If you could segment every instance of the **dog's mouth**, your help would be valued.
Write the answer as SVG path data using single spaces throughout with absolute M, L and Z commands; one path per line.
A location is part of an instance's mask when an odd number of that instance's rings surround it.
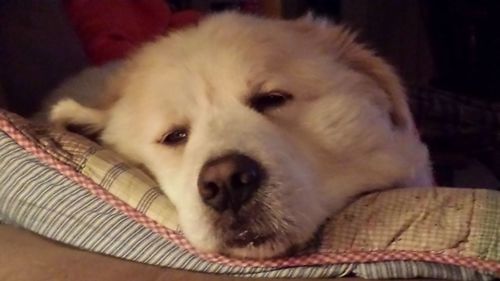
M 221 252 L 228 255 L 241 258 L 263 259 L 285 255 L 289 253 L 289 249 L 293 247 L 292 239 L 282 234 L 278 234 L 270 232 L 260 232 L 250 229 L 247 229 L 239 231 L 224 231 L 225 235 L 221 236 Z
M 264 214 L 256 210 L 251 211 L 245 210 L 245 211 L 236 213 L 228 211 L 220 215 L 215 221 L 215 225 L 218 230 L 218 235 L 224 247 L 233 248 L 257 247 L 276 239 L 278 236 L 278 231 L 268 223 L 276 220 L 269 218 L 273 216 L 269 214 Z
M 215 224 L 216 234 L 220 243 L 220 251 L 231 256 L 247 258 L 261 259 L 280 256 L 290 253 L 290 249 L 296 249 L 301 247 L 294 230 L 293 224 L 289 219 L 282 217 L 267 208 L 267 204 L 253 199 L 251 203 L 236 213 L 229 211 L 218 215 L 214 220 Z
M 269 230 L 252 229 L 251 227 L 234 230 L 221 230 L 222 235 L 220 235 L 221 241 L 221 252 L 228 255 L 241 258 L 261 259 L 283 257 L 298 254 L 303 254 L 313 250 L 318 246 L 319 239 L 320 227 L 314 232 L 312 236 L 305 240 L 300 240 L 298 235 L 284 230 L 277 232 L 273 232 Z
M 271 242 L 276 239 L 276 235 L 271 233 L 267 234 L 254 232 L 251 230 L 243 230 L 235 235 L 227 238 L 224 241 L 225 246 L 231 248 L 236 248 L 257 247 L 261 246 L 267 243 Z
M 274 241 L 278 236 L 277 232 L 266 224 L 266 220 L 262 219 L 263 215 L 260 215 L 259 212 L 253 212 L 256 214 L 251 217 L 242 216 L 238 214 L 224 214 L 229 217 L 219 219 L 220 235 L 221 239 L 225 247 L 232 248 L 244 248 L 259 247 L 267 243 Z

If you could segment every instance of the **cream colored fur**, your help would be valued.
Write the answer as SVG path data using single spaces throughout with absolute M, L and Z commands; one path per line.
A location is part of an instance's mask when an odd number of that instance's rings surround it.
M 62 100 L 52 108 L 50 119 L 57 125 L 80 124 L 102 131 L 101 142 L 146 168 L 156 177 L 162 189 L 177 208 L 181 227 L 189 241 L 201 251 L 219 252 L 242 257 L 264 258 L 283 254 L 292 246 L 302 245 L 309 240 L 327 218 L 359 194 L 374 190 L 396 187 L 433 185 L 427 149 L 416 134 L 403 89 L 397 76 L 389 65 L 356 42 L 352 34 L 341 27 L 309 17 L 294 21 L 271 20 L 229 13 L 208 17 L 195 27 L 171 34 L 145 46 L 113 74 L 107 87 L 88 94 L 94 105 L 91 109 L 70 99 Z M 255 195 L 261 206 L 248 228 L 265 229 L 276 237 L 262 245 L 233 248 L 226 246 L 221 234 L 230 230 L 220 228 L 216 223 L 219 215 L 203 204 L 197 191 L 198 174 L 205 161 L 230 151 L 238 151 L 257 159 L 269 172 L 269 182 Z M 263 112 L 257 112 L 248 106 L 248 100 L 253 95 L 275 90 L 286 91 L 294 98 L 282 106 Z M 190 132 L 186 145 L 171 147 L 157 143 L 174 126 L 188 126 Z

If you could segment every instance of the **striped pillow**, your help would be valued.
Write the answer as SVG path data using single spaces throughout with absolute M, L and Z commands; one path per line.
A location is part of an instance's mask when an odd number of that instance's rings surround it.
M 219 255 L 197 253 L 177 230 L 175 210 L 150 177 L 123 161 L 120 157 L 90 141 L 73 134 L 50 129 L 44 126 L 34 125 L 11 113 L 0 111 L 0 221 L 12 223 L 52 239 L 87 250 L 139 262 L 180 269 L 252 277 L 335 277 L 349 274 L 367 278 L 407 278 L 422 277 L 461 280 L 490 280 L 500 275 L 500 192 L 488 190 L 439 188 L 394 190 L 366 195 L 327 222 L 320 236 L 317 248 L 298 256 L 260 261 L 234 259 Z

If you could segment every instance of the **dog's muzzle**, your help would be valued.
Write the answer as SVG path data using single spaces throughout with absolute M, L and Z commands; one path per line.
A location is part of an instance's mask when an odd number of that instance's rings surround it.
M 198 180 L 198 190 L 202 200 L 205 204 L 220 213 L 228 209 L 232 210 L 236 213 L 252 196 L 261 186 L 265 180 L 266 174 L 261 165 L 253 159 L 245 155 L 236 153 L 232 153 L 209 161 L 202 167 Z

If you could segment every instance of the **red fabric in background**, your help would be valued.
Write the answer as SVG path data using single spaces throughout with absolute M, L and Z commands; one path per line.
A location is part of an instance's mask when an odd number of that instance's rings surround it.
M 165 0 L 66 0 L 63 5 L 70 20 L 83 44 L 83 48 L 92 64 L 100 65 L 113 60 L 123 58 L 141 44 L 151 40 L 157 36 L 164 34 L 169 30 L 196 23 L 201 17 L 201 13 L 192 10 L 173 13 Z

